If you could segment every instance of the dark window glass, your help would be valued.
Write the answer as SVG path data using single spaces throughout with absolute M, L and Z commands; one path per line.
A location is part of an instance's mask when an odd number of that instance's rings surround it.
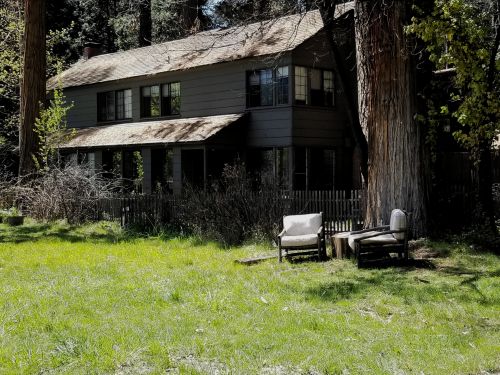
M 258 70 L 260 71 L 251 72 L 248 77 L 248 107 L 261 106 L 266 106 L 273 105 L 273 73 L 272 69 Z
M 116 91 L 116 119 L 128 119 L 132 117 L 132 94 L 130 89 L 124 90 Z
M 173 115 L 180 114 L 180 82 L 176 82 L 162 85 L 161 111 L 162 116 Z
M 271 69 L 260 70 L 260 97 L 261 105 L 264 106 L 273 105 L 273 75 Z
M 98 121 L 111 121 L 115 119 L 115 95 L 113 91 L 109 91 L 111 92 L 98 93 L 97 98 L 98 96 Z
M 294 190 L 306 190 L 308 186 L 307 185 L 307 166 L 308 162 L 307 157 L 307 149 L 304 147 L 294 147 Z
M 289 80 L 289 70 L 287 66 L 283 67 L 278 67 L 276 70 L 276 90 L 277 104 L 288 104 Z
M 333 72 L 331 71 L 323 71 L 323 82 L 324 98 L 325 100 L 324 105 L 327 106 L 333 106 L 334 104 L 334 87 Z
M 322 71 L 317 69 L 311 69 L 310 72 L 310 88 L 311 86 L 310 93 L 311 105 L 316 106 L 324 106 L 324 97 L 322 87 Z
M 141 94 L 141 117 L 156 117 L 160 116 L 160 88 L 159 84 L 154 86 L 144 87 L 143 86 Z

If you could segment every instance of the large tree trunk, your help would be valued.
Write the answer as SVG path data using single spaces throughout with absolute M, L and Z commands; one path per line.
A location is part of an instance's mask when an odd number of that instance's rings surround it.
M 427 210 L 427 180 L 425 176 L 425 162 L 423 133 L 414 118 L 416 112 L 415 71 L 406 41 L 403 27 L 407 18 L 407 8 L 404 0 L 398 0 L 387 2 L 380 0 L 357 0 L 356 5 L 357 26 L 360 45 L 358 49 L 358 71 L 361 71 L 363 84 L 361 117 L 368 140 L 368 168 L 367 205 L 365 219 L 365 226 L 374 226 L 382 223 L 388 223 L 392 209 L 399 208 L 409 211 L 411 215 L 414 234 L 418 236 L 426 234 Z
M 19 174 L 21 176 L 27 175 L 35 170 L 35 164 L 34 159 L 38 152 L 38 141 L 34 129 L 35 121 L 40 112 L 40 104 L 44 102 L 45 98 L 46 61 L 45 22 L 45 0 L 25 0 L 25 7 L 24 11 L 25 23 L 24 21 L 25 29 L 23 51 L 24 51 L 23 66 L 23 73 L 21 89 L 20 115 L 19 146 L 20 157 Z
M 151 45 L 152 31 L 151 3 L 151 0 L 141 0 L 139 4 L 139 47 L 147 46 Z

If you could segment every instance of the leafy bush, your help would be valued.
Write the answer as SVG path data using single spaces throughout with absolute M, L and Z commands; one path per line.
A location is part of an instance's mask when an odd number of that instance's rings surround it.
M 181 225 L 188 228 L 201 238 L 215 240 L 226 246 L 241 244 L 244 240 L 258 237 L 267 239 L 276 237 L 282 216 L 286 211 L 286 203 L 281 197 L 282 192 L 279 183 L 273 183 L 273 179 L 264 179 L 256 191 L 254 182 L 246 173 L 244 164 L 239 163 L 232 166 L 226 165 L 220 180 L 213 185 L 209 192 L 194 188 L 188 185 L 186 189 L 181 215 Z

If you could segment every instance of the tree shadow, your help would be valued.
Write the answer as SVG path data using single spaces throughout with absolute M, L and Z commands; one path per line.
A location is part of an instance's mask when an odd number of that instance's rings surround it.
M 487 306 L 491 306 L 499 303 L 497 297 L 485 295 L 478 286 L 477 282 L 484 278 L 491 278 L 500 276 L 500 269 L 488 272 L 480 272 L 476 270 L 460 268 L 458 272 L 455 268 L 445 270 L 438 268 L 427 260 L 412 260 L 399 266 L 392 260 L 387 260 L 381 265 L 378 260 L 376 268 L 368 268 L 354 271 L 350 270 L 345 273 L 339 272 L 332 274 L 331 280 L 327 280 L 318 285 L 308 288 L 304 292 L 306 299 L 319 300 L 325 302 L 336 302 L 359 298 L 367 297 L 375 293 L 388 295 L 392 297 L 400 298 L 407 304 L 416 303 L 428 303 L 454 300 L 464 303 L 477 303 Z M 419 269 L 426 269 L 432 273 L 418 273 Z M 457 276 L 470 276 L 463 280 L 457 280 Z
M 93 242 L 114 243 L 129 240 L 136 238 L 128 234 L 117 233 L 112 231 L 96 232 L 77 232 L 78 226 L 55 226 L 49 223 L 39 223 L 35 224 L 16 227 L 11 227 L 4 231 L 0 226 L 0 243 L 13 243 L 36 242 L 43 239 L 52 238 L 72 243 L 79 242 Z

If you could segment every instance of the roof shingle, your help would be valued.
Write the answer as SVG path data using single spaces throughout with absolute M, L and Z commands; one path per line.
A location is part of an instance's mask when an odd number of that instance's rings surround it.
M 244 114 L 231 114 L 214 116 L 164 120 L 140 122 L 91 127 L 73 130 L 60 146 L 61 149 L 65 149 L 99 147 L 107 147 L 129 145 L 143 145 L 164 144 L 196 142 L 202 142 L 213 136 L 226 127 L 235 122 L 244 116 Z
M 292 50 L 315 34 L 324 27 L 319 11 L 311 11 L 306 13 L 287 16 L 273 20 L 255 23 L 249 25 L 201 32 L 186 38 L 126 51 L 96 56 L 88 60 L 81 60 L 59 75 L 50 79 L 47 83 L 48 89 L 53 89 L 59 83 L 64 87 L 80 86 L 141 76 L 147 76 L 169 71 L 184 70 L 195 67 L 242 59 L 252 57 L 277 54 Z M 337 8 L 337 15 L 341 15 L 352 8 L 352 3 L 346 3 Z

